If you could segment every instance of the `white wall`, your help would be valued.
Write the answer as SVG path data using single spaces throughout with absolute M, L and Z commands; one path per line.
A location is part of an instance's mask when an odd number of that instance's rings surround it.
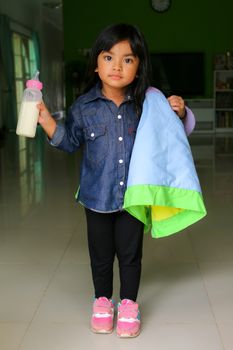
M 0 13 L 6 15 L 19 24 L 33 30 L 37 31 L 39 35 L 41 50 L 41 79 L 44 85 L 43 91 L 44 101 L 48 106 L 52 113 L 53 112 L 63 109 L 64 105 L 63 60 L 63 37 L 62 14 L 62 6 L 58 9 L 52 9 L 43 5 L 43 3 L 49 2 L 54 3 L 54 0 L 6 0 L 0 0 Z M 2 118 L 0 114 L 0 128 L 2 125 Z M 60 1 L 56 1 L 57 4 Z

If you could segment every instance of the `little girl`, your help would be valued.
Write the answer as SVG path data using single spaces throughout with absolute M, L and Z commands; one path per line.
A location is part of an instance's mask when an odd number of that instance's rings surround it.
M 81 166 L 80 183 L 77 199 L 85 208 L 88 236 L 88 242 L 95 294 L 91 324 L 92 330 L 97 333 L 110 333 L 113 329 L 114 305 L 112 300 L 113 286 L 113 266 L 115 254 L 119 262 L 120 284 L 120 303 L 118 304 L 117 333 L 118 337 L 136 337 L 140 331 L 140 316 L 138 303 L 136 302 L 140 281 L 143 238 L 143 223 L 138 220 L 122 209 L 127 180 L 130 159 L 139 120 L 146 91 L 150 85 L 149 75 L 150 71 L 150 65 L 147 45 L 142 35 L 135 26 L 124 24 L 116 24 L 108 27 L 98 36 L 91 51 L 85 93 L 76 100 L 71 107 L 65 125 L 57 125 L 43 103 L 39 104 L 40 113 L 39 122 L 49 137 L 52 145 L 64 151 L 71 152 L 75 151 L 84 144 L 84 152 Z M 193 117 L 191 111 L 186 112 L 183 99 L 177 96 L 172 96 L 169 101 L 172 107 L 176 111 L 180 118 L 187 120 L 189 114 Z

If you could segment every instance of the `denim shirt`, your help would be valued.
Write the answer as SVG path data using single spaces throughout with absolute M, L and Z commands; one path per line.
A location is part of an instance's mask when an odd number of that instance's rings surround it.
M 65 125 L 58 124 L 50 144 L 66 152 L 73 152 L 83 146 L 83 153 L 80 174 L 80 185 L 77 197 L 77 200 L 87 208 L 100 212 L 112 212 L 122 210 L 127 181 L 130 158 L 134 142 L 139 119 L 135 112 L 134 102 L 131 96 L 127 95 L 119 107 L 102 95 L 99 83 L 87 93 L 79 97 L 71 106 Z

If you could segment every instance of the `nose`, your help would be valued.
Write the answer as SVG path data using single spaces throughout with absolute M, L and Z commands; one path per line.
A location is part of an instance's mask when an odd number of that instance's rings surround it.
M 122 69 L 122 65 L 120 60 L 115 60 L 114 62 L 113 69 L 119 71 Z

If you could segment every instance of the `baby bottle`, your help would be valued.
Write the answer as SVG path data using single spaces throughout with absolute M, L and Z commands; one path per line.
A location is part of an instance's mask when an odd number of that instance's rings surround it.
M 38 70 L 32 78 L 26 82 L 26 88 L 24 91 L 21 105 L 19 113 L 16 134 L 23 136 L 34 138 L 35 137 L 37 125 L 39 114 L 39 109 L 37 108 L 37 104 L 42 101 L 42 95 L 41 90 L 43 85 L 39 80 L 38 76 L 40 75 Z

